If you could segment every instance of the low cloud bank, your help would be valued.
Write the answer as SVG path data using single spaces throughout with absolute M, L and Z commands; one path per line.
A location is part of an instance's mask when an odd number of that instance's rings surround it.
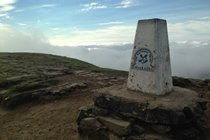
M 123 70 L 128 70 L 130 65 L 131 53 L 132 53 L 133 45 L 131 44 L 116 45 L 102 46 L 85 46 L 71 47 L 63 46 L 65 47 L 54 46 L 49 43 L 47 39 L 46 40 L 40 31 L 34 30 L 30 30 L 30 33 L 25 33 L 17 31 L 6 26 L 0 28 L 0 52 L 29 52 L 44 53 L 53 54 L 71 57 L 80 59 L 94 64 L 103 67 L 118 69 Z M 171 42 L 170 45 L 171 62 L 173 75 L 191 78 L 200 78 L 205 79 L 210 78 L 210 62 L 209 64 L 210 56 L 210 41 L 191 41 L 189 42 L 185 41 L 183 42 Z

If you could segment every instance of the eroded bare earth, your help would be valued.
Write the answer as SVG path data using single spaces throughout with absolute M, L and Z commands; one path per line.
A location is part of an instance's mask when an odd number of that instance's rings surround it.
M 37 103 L 26 104 L 19 107 L 13 110 L 0 109 L 0 129 L 1 127 L 0 136 L 0 140 L 43 140 L 47 139 L 56 140 L 74 140 L 78 139 L 77 135 L 77 131 L 76 118 L 78 114 L 78 109 L 82 106 L 92 103 L 92 97 L 94 93 L 94 90 L 104 87 L 121 84 L 126 81 L 126 77 L 114 77 L 109 75 L 98 73 L 81 71 L 77 71 L 75 74 L 58 77 L 59 83 L 58 85 L 66 85 L 76 83 L 82 83 L 86 84 L 87 88 L 82 89 L 78 89 L 73 92 L 66 96 L 60 99 Z M 52 92 L 58 90 L 58 86 L 48 88 Z

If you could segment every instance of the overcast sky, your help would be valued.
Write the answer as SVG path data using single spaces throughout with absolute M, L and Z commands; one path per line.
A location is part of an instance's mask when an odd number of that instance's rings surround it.
M 128 70 L 130 64 L 130 60 L 137 22 L 139 19 L 158 18 L 162 18 L 167 20 L 168 26 L 169 37 L 172 68 L 173 75 L 197 78 L 204 78 L 210 76 L 210 65 L 208 61 L 210 58 L 210 0 L 178 0 L 174 1 L 162 0 L 74 0 L 76 1 L 68 0 L 0 0 L 0 52 L 37 52 L 57 54 L 81 59 L 103 67 L 107 67 Z

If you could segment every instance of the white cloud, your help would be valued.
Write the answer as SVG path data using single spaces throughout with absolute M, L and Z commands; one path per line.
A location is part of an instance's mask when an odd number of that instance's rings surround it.
M 17 0 L 0 0 L 0 6 L 3 6 L 15 3 Z
M 137 5 L 137 0 L 122 0 L 119 5 L 116 6 L 116 8 L 126 8 L 131 7 Z
M 11 26 L 7 24 L 4 24 L 0 23 L 0 33 L 1 33 L 1 31 L 7 30 L 7 31 L 11 30 Z M 2 33 L 3 35 L 3 32 Z M 0 35 L 1 35 L 1 34 L 0 34 Z
M 46 47 L 47 41 L 43 34 L 39 30 L 35 29 L 29 29 L 26 31 L 25 32 L 17 30 L 15 27 L 5 24 L 0 24 L 0 51 L 3 52 L 19 52 L 31 52 L 29 51 L 33 52 L 34 50 L 41 52 L 47 53 L 46 49 L 51 49 Z M 48 46 L 50 46 L 49 44 Z
M 205 16 L 207 17 L 202 17 L 198 19 L 202 20 L 210 20 L 210 16 Z
M 17 1 L 15 0 L 0 0 L 0 19 L 2 17 L 8 19 L 10 18 L 9 14 L 6 12 L 8 12 L 15 9 L 15 7 L 10 4 L 13 4 Z
M 113 26 L 99 29 L 91 30 L 81 30 L 77 29 L 74 33 L 73 35 L 64 35 L 58 36 L 60 35 L 49 37 L 49 39 L 50 43 L 61 46 L 69 46 L 88 45 L 103 45 L 124 44 L 133 42 L 133 40 L 135 33 L 135 29 L 136 27 L 131 25 L 129 26 L 117 25 L 119 26 Z
M 118 44 L 133 43 L 136 27 L 136 25 L 121 25 L 122 22 L 117 21 L 115 22 L 99 23 L 95 25 L 102 25 L 100 26 L 110 25 L 109 27 L 105 27 L 98 29 L 85 30 L 75 29 L 75 31 L 71 31 L 71 35 L 65 34 L 54 36 L 50 36 L 49 39 L 51 43 L 57 45 L 61 46 L 65 45 L 69 46 L 88 45 L 103 45 Z M 178 42 L 189 41 L 202 41 L 209 40 L 210 36 L 208 29 L 210 29 L 210 20 L 206 20 L 202 21 L 196 20 L 198 21 L 188 21 L 180 23 L 168 23 L 169 40 L 170 42 L 174 41 Z
M 18 25 L 22 26 L 26 26 L 28 24 L 22 23 L 18 23 Z
M 11 18 L 8 13 L 0 13 L 0 18 L 5 19 L 10 19 Z
M 26 10 L 24 9 L 18 9 L 14 11 L 14 12 L 18 13 L 23 12 Z
M 100 4 L 96 2 L 92 2 L 92 3 L 82 5 L 82 7 L 81 11 L 84 11 L 82 12 L 87 11 L 99 9 L 104 9 L 108 7 L 105 5 Z
M 125 23 L 123 22 L 118 21 L 115 21 L 111 22 L 107 22 L 95 24 L 98 25 L 102 26 L 107 25 L 119 25 Z
M 99 66 L 104 67 L 119 69 L 128 70 L 130 65 L 130 60 L 133 47 L 133 44 L 115 45 L 110 45 L 106 46 L 102 45 L 85 46 L 77 47 L 59 47 L 54 45 L 50 45 L 44 35 L 40 31 L 35 29 L 26 31 L 27 32 L 21 32 L 15 29 L 14 27 L 0 23 L 0 52 L 30 52 L 47 53 L 65 56 L 76 58 L 95 64 Z M 189 41 L 171 42 L 170 45 L 171 62 L 172 66 L 172 71 L 173 75 L 194 78 L 210 78 L 210 66 L 208 61 L 210 57 L 210 40 L 208 41 Z M 111 30 L 115 27 L 111 27 L 110 30 Z
M 16 8 L 15 7 L 10 5 L 5 5 L 0 7 L 0 12 L 7 12 L 12 10 Z
M 42 5 L 35 8 L 51 8 L 57 6 L 54 4 L 46 4 Z
M 172 24 L 170 23 L 168 24 L 169 36 L 170 40 L 175 41 L 180 41 L 187 40 L 191 41 L 200 40 L 208 40 L 210 37 L 210 33 L 208 29 L 210 29 L 210 20 L 194 20 L 192 21 L 188 21 L 180 23 L 176 23 Z
M 9 16 L 5 13 L 2 13 L 2 15 L 0 12 L 0 17 L 4 17 Z
M 18 9 L 13 12 L 19 13 L 24 12 L 30 10 L 38 10 L 43 8 L 43 9 L 47 8 L 51 8 L 56 7 L 56 4 L 42 4 L 44 5 L 39 5 L 23 8 L 25 9 Z
M 57 27 L 56 27 L 51 29 L 54 31 L 57 31 L 61 29 Z

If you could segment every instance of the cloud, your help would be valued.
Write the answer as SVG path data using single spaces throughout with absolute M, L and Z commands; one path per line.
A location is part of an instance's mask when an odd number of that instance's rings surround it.
M 56 4 L 45 4 L 43 5 L 38 6 L 34 9 L 43 8 L 51 8 L 56 6 Z
M 17 2 L 17 0 L 1 0 L 0 2 L 0 6 L 3 6 L 13 4 Z
M 13 12 L 20 13 L 25 11 L 25 9 L 24 9 L 18 9 Z
M 26 26 L 28 24 L 22 23 L 18 23 L 18 25 L 22 26 Z
M 24 12 L 30 10 L 28 11 L 33 10 L 37 10 L 51 8 L 58 6 L 55 4 L 42 4 L 44 5 L 39 5 L 28 7 L 22 9 L 18 9 L 13 12 L 19 13 Z
M 8 30 L 12 27 L 9 25 L 0 23 L 0 31 L 3 31 L 8 29 Z M 0 32 L 0 35 L 3 35 L 3 32 Z
M 93 10 L 100 9 L 104 9 L 108 7 L 105 5 L 100 4 L 96 2 L 92 2 L 92 3 L 82 5 L 82 7 L 81 11 L 83 12 Z
M 175 41 L 179 41 L 188 40 L 194 41 L 195 40 L 208 40 L 210 37 L 210 32 L 206 29 L 210 29 L 210 19 L 208 20 L 196 20 L 188 21 L 180 23 L 176 23 L 172 24 L 170 23 L 168 24 L 169 36 L 171 40 Z
M 54 31 L 57 31 L 61 29 L 57 27 L 54 28 L 50 28 Z
M 208 61 L 210 57 L 210 42 L 209 40 L 205 42 L 201 41 L 200 42 L 196 41 L 188 41 L 179 43 L 177 42 L 171 42 L 170 45 L 171 59 L 172 69 L 173 75 L 181 76 L 191 78 L 200 78 L 205 79 L 210 78 L 210 66 Z
M 122 0 L 119 5 L 118 5 L 114 8 L 126 8 L 131 7 L 137 5 L 137 0 Z
M 13 4 L 17 1 L 15 0 L 1 0 L 0 3 L 0 18 L 2 18 L 2 17 L 7 19 L 11 18 L 10 17 L 8 12 L 15 9 L 15 7 L 10 4 Z
M 210 20 L 210 16 L 205 16 L 207 17 L 202 17 L 198 19 L 202 20 Z
M 1 14 L 0 12 L 0 17 L 4 17 L 9 16 L 5 13 Z
M 0 7 L 0 12 L 7 12 L 12 10 L 16 8 L 15 7 L 10 5 L 5 5 Z
M 3 52 L 8 51 L 12 51 L 16 52 L 18 51 L 25 52 L 29 51 L 30 53 L 30 48 L 32 52 L 35 50 L 40 52 L 42 51 L 45 53 L 47 53 L 45 45 L 46 47 L 47 41 L 48 42 L 44 35 L 39 30 L 35 29 L 28 29 L 27 31 L 23 32 L 18 30 L 14 27 L 6 24 L 0 24 L 0 50 Z M 49 44 L 48 46 L 50 46 Z
M 43 34 L 42 32 L 36 29 L 29 29 L 24 32 L 18 30 L 12 26 L 0 23 L 0 52 L 30 52 L 47 53 L 77 58 L 94 64 L 103 67 L 118 69 L 127 70 L 129 69 L 131 56 L 133 45 L 132 43 L 125 44 L 111 45 L 90 45 L 80 46 L 74 47 L 62 46 L 51 45 L 48 40 Z M 210 53 L 210 40 L 202 41 L 204 40 L 194 40 L 192 41 L 172 41 L 170 44 L 170 48 L 172 71 L 173 75 L 185 77 L 196 78 L 210 78 L 210 67 L 209 63 Z M 108 28 L 105 28 L 105 33 L 107 32 L 108 37 L 109 30 L 114 32 L 120 28 L 118 27 L 112 27 Z M 127 29 L 124 31 L 121 30 L 123 34 L 130 29 L 120 26 L 123 29 Z M 80 32 L 78 33 L 86 33 L 91 35 L 92 33 L 90 31 Z M 104 32 L 101 28 L 97 33 L 104 33 Z M 77 39 L 83 40 L 78 35 Z M 109 40 L 109 38 L 105 38 L 104 41 Z M 116 36 L 120 34 L 121 33 L 116 33 Z
M 73 35 L 58 35 L 49 37 L 49 39 L 50 43 L 54 45 L 66 46 L 70 46 L 89 45 L 106 45 L 121 44 L 125 44 L 133 42 L 133 40 L 135 33 L 135 26 L 131 26 L 125 25 L 127 26 L 121 25 L 117 25 L 119 26 L 113 26 L 99 29 L 91 30 L 80 30 L 78 29 L 71 34 Z
M 113 21 L 111 22 L 107 22 L 95 24 L 98 25 L 102 26 L 107 25 L 119 25 L 124 23 L 125 22 L 117 21 Z
M 11 18 L 8 13 L 3 13 L 1 14 L 0 12 L 0 18 L 3 19 L 10 19 Z
M 49 37 L 50 42 L 55 45 L 66 46 L 90 45 L 107 45 L 133 43 L 136 27 L 136 25 L 124 25 L 123 22 L 115 21 L 113 22 L 99 23 L 95 25 L 98 25 L 102 27 L 98 29 L 85 30 L 77 29 L 75 31 L 71 31 L 71 35 L 66 34 L 64 33 L 60 35 L 52 36 Z M 191 21 L 188 21 L 180 23 L 168 23 L 168 29 L 170 42 L 174 41 L 178 42 L 183 41 L 197 41 L 201 40 L 202 41 L 209 40 L 210 36 L 210 32 L 206 29 L 210 29 L 210 20 L 195 20 Z M 108 25 L 108 27 L 105 26 Z

